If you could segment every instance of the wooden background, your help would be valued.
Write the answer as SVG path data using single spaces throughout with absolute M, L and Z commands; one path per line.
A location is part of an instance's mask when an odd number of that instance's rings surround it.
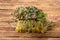
M 60 40 L 60 0 L 0 0 L 0 40 L 21 40 L 19 39 L 24 40 Z M 44 34 L 34 33 L 28 33 L 30 34 L 23 33 L 19 33 L 15 32 L 13 28 L 12 27 L 8 25 L 8 21 L 12 22 L 10 23 L 14 25 L 16 24 L 12 21 L 13 16 L 12 18 L 11 12 L 12 14 L 13 12 L 16 7 L 20 7 L 20 6 L 24 7 L 29 6 L 34 6 L 38 8 L 43 10 L 43 12 L 44 12 L 48 15 L 47 18 L 49 20 L 55 22 L 56 25 L 52 28 L 53 29 Z

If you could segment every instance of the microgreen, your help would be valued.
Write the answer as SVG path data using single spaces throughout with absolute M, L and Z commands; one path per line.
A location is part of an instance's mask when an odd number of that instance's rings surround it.
M 18 8 L 16 8 L 16 10 L 14 11 L 13 16 L 14 16 L 16 22 L 18 22 L 18 21 L 22 21 L 22 22 L 20 22 L 20 24 L 19 25 L 21 25 L 22 24 L 22 28 L 21 29 L 22 30 L 23 28 L 25 28 L 23 31 L 25 31 L 25 32 L 33 32 L 34 29 L 34 32 L 40 32 L 43 33 L 46 32 L 49 28 L 51 28 L 52 24 L 51 22 L 48 22 L 48 20 L 46 18 L 47 15 L 42 10 L 32 6 L 32 7 L 25 7 L 25 8 L 24 7 L 18 7 Z M 18 19 L 18 20 L 17 20 Z M 23 20 L 23 21 L 22 20 Z M 25 23 L 24 23 L 25 22 Z M 18 27 L 18 26 L 17 26 Z M 21 27 L 21 26 L 20 27 Z M 21 31 L 22 32 L 22 31 Z

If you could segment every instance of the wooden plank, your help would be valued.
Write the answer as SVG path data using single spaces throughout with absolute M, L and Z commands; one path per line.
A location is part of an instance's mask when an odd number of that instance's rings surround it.
M 59 34 L 60 34 L 60 31 L 59 31 L 60 30 L 60 26 L 59 26 L 60 23 L 58 23 L 59 24 L 52 28 L 52 30 L 49 31 L 47 31 L 47 33 L 41 34 L 41 33 L 18 33 L 16 31 L 14 31 L 14 28 L 11 27 L 0 27 L 0 38 L 1 36 L 4 36 L 4 37 L 29 37 L 30 38 L 31 37 L 32 38 L 33 37 L 33 38 L 36 38 L 37 37 L 37 38 L 44 38 L 45 37 L 45 38 L 60 38 L 60 35 Z M 57 24 L 57 23 L 56 23 Z M 28 35 L 28 36 L 27 36 Z
M 0 37 L 5 37 L 14 38 L 18 37 L 31 38 L 60 38 L 60 34 L 59 36 L 60 32 L 55 33 L 57 32 L 48 32 L 44 34 L 36 33 L 18 33 L 14 31 L 7 31 L 9 30 L 3 31 L 2 29 L 2 33 L 0 30 Z
M 17 3 L 24 2 L 30 2 L 34 1 L 35 2 L 40 0 L 9 0 L 11 1 L 7 0 L 0 0 L 1 3 L 15 3 L 19 2 Z
M 60 16 L 57 12 L 57 14 L 47 14 L 47 20 L 55 22 L 59 22 L 60 20 Z M 3 13 L 0 17 L 2 18 L 0 18 L 0 22 L 3 21 L 13 21 L 13 16 L 11 15 L 6 14 L 8 15 L 5 14 L 5 16 Z
M 0 18 L 1 16 L 0 20 L 4 20 L 4 19 L 8 20 L 8 19 L 12 18 L 11 12 L 12 14 L 13 12 L 13 10 L 3 9 L 1 9 L 0 12 Z M 59 11 L 60 12 L 59 10 L 51 10 L 53 9 L 49 10 L 51 11 L 43 10 L 47 15 L 48 16 L 53 19 L 56 18 L 60 19 L 59 17 L 60 17 Z M 8 17 L 7 18 L 7 16 L 8 16 Z
M 15 10 L 10 9 L 0 9 L 0 14 L 10 14 Z
M 53 3 L 52 2 L 58 3 L 57 2 L 59 3 L 59 0 L 41 0 L 43 1 L 39 0 L 0 0 L 0 3 L 15 3 L 26 2 L 41 2 L 41 3 L 45 2 L 49 3 L 49 2 Z
M 31 6 L 31 5 L 36 6 L 36 7 L 44 9 L 42 8 L 51 9 L 51 8 L 55 8 L 56 9 L 57 8 L 57 9 L 60 9 L 60 6 L 56 6 L 53 4 L 54 6 L 51 6 L 47 3 L 45 4 L 45 3 L 41 4 L 39 3 L 38 5 L 36 3 L 33 5 L 33 3 L 24 3 L 24 4 L 22 3 L 22 4 L 20 4 L 19 3 L 17 4 L 15 3 L 13 4 L 11 3 L 12 4 L 4 3 L 4 4 L 0 4 L 0 9 L 15 9 L 16 7 L 19 7 L 22 6 L 22 7 Z M 44 5 L 43 4 L 44 4 Z
M 14 28 L 16 25 L 16 23 L 12 21 L 10 23 L 11 25 L 8 24 L 9 21 L 2 21 L 4 22 L 0 22 L 0 28 L 3 27 L 13 27 L 11 26 L 12 24 Z
M 1 10 L 0 11 L 0 17 L 11 16 L 13 15 L 11 15 L 14 11 L 15 10 L 11 10 L 5 9 L 6 10 L 3 9 Z M 46 10 L 48 9 L 44 10 L 46 9 L 42 9 L 44 13 L 45 13 L 49 15 L 54 15 L 52 16 L 58 15 L 56 16 L 60 15 L 60 13 L 59 15 L 60 10 L 54 10 L 50 9 L 52 10 Z
M 9 16 L 9 17 L 4 16 L 6 17 L 2 17 L 1 16 L 0 21 L 7 21 L 12 20 L 13 17 Z
M 48 38 L 1 38 L 0 40 L 48 40 Z
M 49 15 L 49 12 L 54 14 L 55 13 L 59 13 L 60 11 L 60 9 L 58 8 L 42 8 L 44 9 L 40 8 L 41 10 L 48 13 Z M 14 10 L 12 9 L 0 9 L 0 14 L 10 14 L 14 12 Z
M 17 3 L 24 2 L 35 2 L 39 1 L 44 2 L 49 2 L 47 1 L 49 0 L 44 0 L 40 1 L 42 0 L 17 0 L 19 1 L 15 0 L 0 0 L 1 3 L 15 3 L 19 2 Z M 54 1 L 56 1 L 54 0 L 53 0 L 53 1 L 52 0 L 51 0 L 48 1 L 52 1 L 52 3 Z M 59 1 L 60 0 L 58 0 L 58 1 Z
M 17 25 L 16 24 L 14 21 L 14 20 L 7 18 L 4 19 L 3 17 L 2 21 L 0 18 L 0 27 L 9 27 L 11 26 L 7 23 L 9 22 L 13 25 Z M 55 21 L 55 23 L 54 23 L 56 28 L 59 28 L 59 23 L 60 25 L 59 21 L 60 22 L 57 18 L 56 22 L 55 19 L 51 20 L 53 19 L 50 20 Z M 58 24 L 57 25 L 57 23 L 58 23 Z
M 60 40 L 60 38 L 1 38 L 0 40 Z
M 45 13 L 47 13 L 48 15 L 50 15 L 49 17 L 51 17 L 52 18 L 51 15 L 53 15 L 56 16 L 57 15 L 57 16 L 60 16 L 59 12 L 60 13 L 60 3 L 57 0 L 55 1 L 55 0 L 51 1 L 50 0 L 47 0 L 45 1 L 43 0 L 43 1 L 39 1 L 39 2 L 36 1 L 36 2 L 35 1 L 27 1 L 26 0 L 24 1 L 22 0 L 22 1 L 20 1 L 18 0 L 18 1 L 17 0 L 14 0 L 14 1 L 11 0 L 10 1 L 9 0 L 7 1 L 7 0 L 0 0 L 0 37 L 9 37 L 7 40 L 9 40 L 9 38 L 13 38 L 13 37 L 16 38 L 16 37 L 33 37 L 34 39 L 33 40 L 35 40 L 36 36 L 37 38 L 44 38 L 45 37 L 45 38 L 49 38 L 47 40 L 60 40 L 60 39 L 53 39 L 53 38 L 60 38 L 60 35 L 59 34 L 60 34 L 60 25 L 59 25 L 60 23 L 59 23 L 60 21 L 58 21 L 58 20 L 60 20 L 60 18 L 55 17 L 57 18 L 56 20 L 57 20 L 58 22 L 57 22 L 57 26 L 55 26 L 52 30 L 47 32 L 47 33 L 44 34 L 39 34 L 39 33 L 29 33 L 29 34 L 26 33 L 18 33 L 14 31 L 14 29 L 13 28 L 11 28 L 11 26 L 8 25 L 7 21 L 11 20 L 12 16 L 10 15 L 12 11 L 13 12 L 14 9 L 19 6 L 24 6 L 25 7 L 25 6 L 29 6 L 32 5 L 35 6 L 43 10 Z M 36 39 L 36 40 L 40 40 L 40 39 Z M 14 25 L 13 21 L 12 24 Z M 10 39 L 10 40 L 12 40 L 12 39 Z M 17 39 L 20 40 L 20 39 Z M 27 36 L 27 35 L 29 35 Z M 57 1 L 57 2 L 56 1 Z M 58 2 L 58 3 L 57 3 Z M 33 4 L 34 4 L 34 5 Z M 55 20 L 55 19 L 54 19 Z M 15 37 L 14 36 L 15 36 Z M 13 39 L 14 40 L 14 39 Z M 23 40 L 23 39 L 22 39 Z M 28 39 L 27 39 L 28 40 Z M 29 39 L 30 40 L 30 39 Z M 32 39 L 31 39 L 32 40 Z M 44 39 L 43 40 L 44 40 Z
M 60 40 L 60 38 L 49 38 L 46 40 Z
M 45 1 L 44 0 L 43 1 L 40 0 L 41 1 L 37 0 L 35 1 L 33 0 L 33 1 L 32 0 L 31 1 L 28 1 L 28 0 L 22 1 L 21 0 L 19 1 L 19 0 L 17 1 L 18 0 L 12 1 L 12 2 L 11 1 L 7 2 L 7 1 L 3 1 L 3 0 L 1 0 L 1 2 L 0 2 L 0 9 L 14 9 L 15 7 L 17 7 L 17 6 L 24 6 L 25 7 L 25 6 L 29 6 L 30 5 L 36 6 L 40 8 L 40 7 L 43 7 L 43 8 L 60 8 L 60 5 L 59 5 L 60 4 L 59 1 L 55 1 L 55 0 L 54 1 L 50 1 L 50 0 L 48 1 L 48 0 L 45 0 Z M 1 3 L 1 2 L 3 2 Z M 10 3 L 11 2 L 11 3 Z M 34 4 L 34 5 L 33 4 Z

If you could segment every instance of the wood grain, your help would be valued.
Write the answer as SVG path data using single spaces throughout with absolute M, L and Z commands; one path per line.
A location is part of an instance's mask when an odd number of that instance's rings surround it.
M 60 0 L 0 0 L 0 40 L 60 40 Z M 15 29 L 8 24 L 9 20 L 11 23 L 12 24 L 15 26 L 17 24 L 12 20 L 13 16 L 10 14 L 13 13 L 16 7 L 26 7 L 27 6 L 34 6 L 42 10 L 43 12 L 47 14 L 47 19 L 51 21 L 55 22 L 55 26 L 51 29 L 53 30 L 47 31 L 48 32 L 44 34 L 36 33 L 28 33 L 30 34 L 26 33 L 18 33 L 14 30 Z M 24 37 L 25 37 L 25 38 L 24 39 Z
M 40 37 L 47 38 L 60 38 L 60 34 L 59 36 L 60 32 L 60 30 L 59 32 L 60 28 L 59 25 L 57 25 L 53 28 L 51 29 L 53 30 L 47 31 L 48 32 L 43 34 L 39 33 L 16 33 L 18 32 L 14 31 L 15 29 L 14 28 L 10 26 L 6 24 L 3 24 L 7 27 L 1 27 L 0 28 L 0 36 L 4 36 L 11 37 L 17 36 L 21 37 L 35 37 L 42 38 Z M 13 22 L 12 24 L 14 25 Z M 6 26 L 8 26 L 10 27 L 8 27 Z M 28 35 L 29 36 L 27 36 L 27 35 Z
M 60 38 L 1 38 L 1 40 L 60 40 Z
M 60 38 L 1 38 L 1 40 L 60 40 Z

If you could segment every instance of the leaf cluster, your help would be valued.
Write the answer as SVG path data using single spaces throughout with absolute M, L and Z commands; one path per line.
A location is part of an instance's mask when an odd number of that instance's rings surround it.
M 19 27 L 23 28 L 21 30 L 24 28 L 24 32 L 26 30 L 29 32 L 39 32 L 43 33 L 47 31 L 47 30 L 51 28 L 52 24 L 52 22 L 48 22 L 47 18 L 46 20 L 46 15 L 42 10 L 32 6 L 33 7 L 27 7 L 23 8 L 25 7 L 20 7 L 16 8 L 16 9 L 13 14 L 13 15 L 15 19 L 15 21 L 18 21 L 16 22 L 23 20 L 22 24 L 21 21 L 19 25 L 21 25 L 21 24 L 23 25 Z M 25 23 L 24 24 L 24 22 L 25 22 Z M 18 28 L 18 25 L 17 26 Z

